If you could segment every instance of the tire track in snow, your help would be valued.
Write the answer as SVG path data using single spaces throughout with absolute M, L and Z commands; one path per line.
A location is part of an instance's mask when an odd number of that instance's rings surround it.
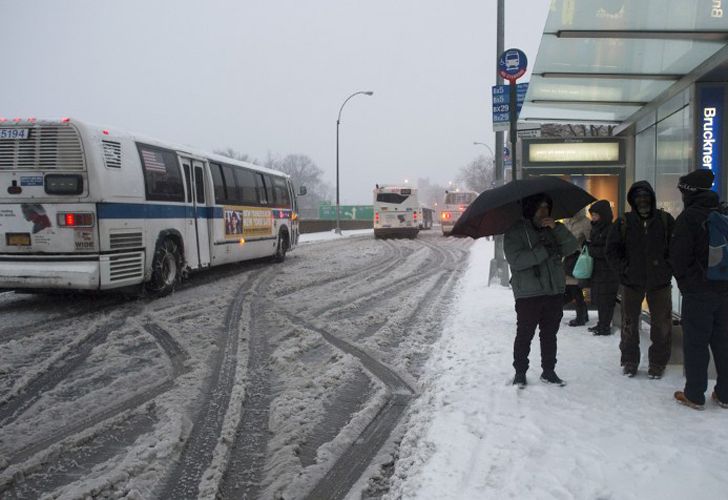
M 344 498 L 363 473 L 384 444 L 401 418 L 416 391 L 394 370 L 390 368 L 362 349 L 331 334 L 300 317 L 290 313 L 283 313 L 294 323 L 320 335 L 329 343 L 340 350 L 357 358 L 366 370 L 373 376 L 379 379 L 386 386 L 388 394 L 387 401 L 354 442 L 336 461 L 323 478 L 319 480 L 305 498 L 310 500 Z
M 262 280 L 263 273 L 256 273 L 252 286 L 248 280 L 238 287 L 226 312 L 222 338 L 224 343 L 213 363 L 213 372 L 210 385 L 205 392 L 208 396 L 203 403 L 177 464 L 171 472 L 161 493 L 159 498 L 197 498 L 201 477 L 211 462 L 228 407 L 235 378 L 236 360 L 238 352 L 239 329 L 244 299 L 255 297 Z
M 92 316 L 100 314 L 113 309 L 118 306 L 128 301 L 128 299 L 117 299 L 107 304 L 101 305 L 89 311 L 79 313 L 78 309 L 71 312 L 61 314 L 30 323 L 0 329 L 0 343 L 6 342 L 30 335 L 41 333 L 50 327 L 54 330 L 71 326 Z
M 144 323 L 144 329 L 152 335 L 169 359 L 172 367 L 172 372 L 169 378 L 121 401 L 101 411 L 88 416 L 40 440 L 27 445 L 11 453 L 8 460 L 9 464 L 17 464 L 48 448 L 107 420 L 112 421 L 117 416 L 143 405 L 173 388 L 176 378 L 185 371 L 184 363 L 188 357 L 186 353 L 165 329 L 153 322 Z M 107 331 L 106 335 L 124 324 L 122 319 L 120 325 Z M 73 366 L 78 366 L 88 355 L 87 352 L 85 357 Z M 55 383 L 61 382 L 60 378 Z
M 218 499 L 236 499 L 256 498 L 262 478 L 266 457 L 267 444 L 269 439 L 268 420 L 271 402 L 273 398 L 271 388 L 271 375 L 268 365 L 271 352 L 271 346 L 268 339 L 270 332 L 257 330 L 259 321 L 255 317 L 261 317 L 265 308 L 265 299 L 259 295 L 253 301 L 250 307 L 256 314 L 251 314 L 248 341 L 248 359 L 245 394 L 242 406 L 243 411 L 241 419 L 237 426 L 228 455 L 227 463 L 218 488 Z
M 274 294 L 276 298 L 280 298 L 292 295 L 305 289 L 323 286 L 336 282 L 357 280 L 361 276 L 367 276 L 367 280 L 384 272 L 381 268 L 391 266 L 390 262 L 392 258 L 399 260 L 400 252 L 398 247 L 388 241 L 379 241 L 386 249 L 384 255 L 377 255 L 374 262 L 354 270 L 346 276 L 337 275 L 331 276 L 296 286 L 287 288 Z
M 93 349 L 104 343 L 111 332 L 120 328 L 125 324 L 125 317 L 116 315 L 94 329 L 92 333 L 79 342 L 76 346 L 54 362 L 47 370 L 39 373 L 25 385 L 19 393 L 0 404 L 0 426 L 5 426 L 14 421 L 44 393 L 52 389 L 56 386 L 87 359 Z
M 424 246 L 434 251 L 431 259 L 421 265 L 427 269 L 419 273 L 415 273 L 386 285 L 372 288 L 353 296 L 347 296 L 332 302 L 311 312 L 312 316 L 316 317 L 326 315 L 336 314 L 338 318 L 356 316 L 369 309 L 382 300 L 390 300 L 393 294 L 399 290 L 404 291 L 408 288 L 442 271 L 441 266 L 447 259 L 446 253 L 434 245 L 425 244 Z M 406 260 L 406 256 L 402 256 L 400 260 Z

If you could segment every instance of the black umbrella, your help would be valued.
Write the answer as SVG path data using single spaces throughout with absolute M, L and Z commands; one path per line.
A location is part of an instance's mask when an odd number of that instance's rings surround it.
M 505 233 L 514 224 L 522 218 L 522 211 L 521 200 L 529 196 L 541 193 L 547 194 L 553 201 L 552 217 L 556 219 L 572 217 L 586 206 L 596 201 L 594 197 L 580 187 L 556 177 L 550 176 L 544 176 L 521 180 L 516 180 L 499 187 L 484 191 L 474 200 L 457 221 L 451 233 L 453 235 L 469 236 L 474 238 Z

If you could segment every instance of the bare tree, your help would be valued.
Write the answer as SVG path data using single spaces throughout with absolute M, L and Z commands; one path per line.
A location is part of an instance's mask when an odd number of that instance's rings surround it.
M 444 194 L 446 189 L 445 186 L 431 182 L 429 178 L 420 178 L 417 180 L 418 192 L 418 196 L 420 203 L 424 206 L 431 208 L 435 208 L 436 204 L 441 204 L 444 198 Z
M 481 192 L 492 187 L 495 179 L 494 157 L 480 155 L 467 165 L 463 167 L 459 170 L 457 178 L 458 182 L 463 183 L 467 188 L 477 192 Z
M 303 218 L 317 218 L 320 203 L 332 199 L 333 188 L 323 181 L 323 172 L 313 161 L 310 157 L 300 154 L 290 154 L 281 159 L 277 158 L 269 153 L 268 157 L 264 163 L 266 167 L 281 171 L 291 176 L 292 181 L 297 191 L 304 185 L 307 189 L 307 194 L 299 198 L 299 210 Z

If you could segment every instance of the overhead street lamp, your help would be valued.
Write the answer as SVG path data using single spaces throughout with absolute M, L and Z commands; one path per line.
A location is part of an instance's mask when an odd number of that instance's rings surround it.
M 473 145 L 481 145 L 487 147 L 493 157 L 495 157 L 495 152 L 494 154 L 493 150 L 488 144 L 480 142 L 473 142 Z
M 336 228 L 335 233 L 341 235 L 340 220 L 340 191 L 339 168 L 339 128 L 343 109 L 347 102 L 355 96 L 360 94 L 369 96 L 373 96 L 373 91 L 357 91 L 349 96 L 342 104 L 339 111 L 336 124 Z

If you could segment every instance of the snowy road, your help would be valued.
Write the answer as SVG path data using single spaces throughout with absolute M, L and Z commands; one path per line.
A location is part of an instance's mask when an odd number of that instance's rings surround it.
M 365 489 L 367 476 L 381 474 L 373 457 L 387 453 L 392 431 L 409 404 L 433 343 L 441 333 L 443 320 L 452 304 L 453 289 L 466 265 L 469 242 L 425 232 L 416 240 L 374 240 L 370 234 L 302 244 L 283 264 L 253 263 L 227 267 L 194 276 L 172 296 L 157 300 L 125 300 L 112 296 L 47 296 L 0 293 L 0 427 L 0 498 L 79 498 L 84 496 L 121 498 L 344 498 L 354 485 Z

